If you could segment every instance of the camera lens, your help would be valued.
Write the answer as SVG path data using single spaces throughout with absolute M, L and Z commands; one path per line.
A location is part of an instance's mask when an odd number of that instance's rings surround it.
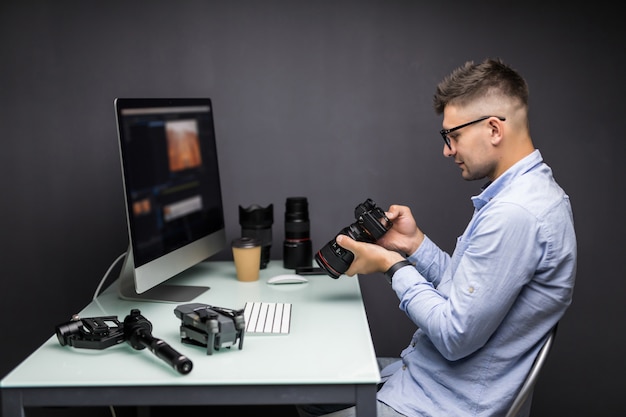
M 310 239 L 310 226 L 308 210 L 308 202 L 306 197 L 290 197 L 286 199 L 285 222 L 285 237 L 283 249 L 283 254 L 284 268 L 291 269 L 302 266 L 311 266 L 312 260 L 312 243 Z
M 338 245 L 335 238 L 329 242 L 318 251 L 315 256 L 316 263 L 331 277 L 337 279 L 348 269 L 354 258 L 354 254 Z M 349 227 L 343 229 L 339 234 L 351 235 Z
M 272 240 L 273 205 L 271 204 L 264 208 L 256 204 L 245 208 L 239 205 L 239 222 L 241 226 L 241 233 L 242 237 L 249 237 L 259 241 L 261 244 L 261 258 L 260 269 L 266 268 L 269 262 Z

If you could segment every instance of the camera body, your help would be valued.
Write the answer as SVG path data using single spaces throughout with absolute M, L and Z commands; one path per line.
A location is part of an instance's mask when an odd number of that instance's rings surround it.
M 392 223 L 387 217 L 384 211 L 378 207 L 371 199 L 367 199 L 366 201 L 356 207 L 354 213 L 356 221 L 343 229 L 338 233 L 350 236 L 354 240 L 371 243 L 375 243 L 380 238 L 392 227 Z M 316 253 L 315 258 L 318 265 L 330 276 L 336 279 L 346 271 L 354 259 L 354 254 L 338 245 L 335 238 L 330 241 Z

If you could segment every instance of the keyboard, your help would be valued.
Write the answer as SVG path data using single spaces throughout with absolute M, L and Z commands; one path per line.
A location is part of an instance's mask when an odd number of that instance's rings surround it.
M 290 331 L 290 322 L 292 307 L 291 303 L 261 302 L 247 302 L 244 308 L 244 314 L 246 334 L 251 335 L 287 335 Z

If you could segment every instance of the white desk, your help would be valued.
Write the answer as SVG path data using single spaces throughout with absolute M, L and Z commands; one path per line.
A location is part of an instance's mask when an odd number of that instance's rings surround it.
M 235 346 L 207 355 L 206 348 L 181 343 L 179 329 L 181 322 L 174 314 L 176 304 L 129 301 L 118 298 L 116 284 L 110 287 L 78 314 L 82 317 L 116 315 L 122 321 L 133 307 L 140 309 L 142 315 L 153 324 L 153 337 L 160 338 L 193 361 L 193 370 L 188 375 L 181 375 L 147 349 L 137 351 L 125 343 L 102 350 L 81 349 L 60 345 L 55 334 L 1 381 L 3 410 L 3 417 L 24 417 L 24 407 L 59 406 L 108 406 L 268 404 L 325 403 L 356 403 L 359 416 L 376 416 L 376 386 L 380 378 L 366 315 L 357 278 L 344 276 L 336 280 L 324 275 L 308 277 L 309 283 L 286 285 L 267 285 L 267 278 L 290 271 L 283 270 L 281 261 L 273 260 L 261 273 L 260 281 L 249 283 L 237 282 L 232 262 L 205 262 L 175 278 L 175 284 L 206 285 L 212 288 L 192 301 L 222 307 L 241 309 L 247 301 L 289 302 L 293 304 L 291 332 L 288 336 L 245 335 L 242 351 Z M 68 312 L 68 319 L 74 312 Z

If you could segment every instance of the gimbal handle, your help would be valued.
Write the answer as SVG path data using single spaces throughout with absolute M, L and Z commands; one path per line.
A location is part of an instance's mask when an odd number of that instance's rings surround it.
M 146 318 L 141 315 L 139 309 L 132 309 L 129 315 L 124 319 L 124 327 L 125 339 L 134 349 L 139 350 L 147 348 L 158 357 L 170 365 L 181 374 L 188 374 L 192 369 L 193 365 L 190 359 L 185 356 L 174 349 L 168 344 L 162 340 L 152 336 L 152 325 Z

